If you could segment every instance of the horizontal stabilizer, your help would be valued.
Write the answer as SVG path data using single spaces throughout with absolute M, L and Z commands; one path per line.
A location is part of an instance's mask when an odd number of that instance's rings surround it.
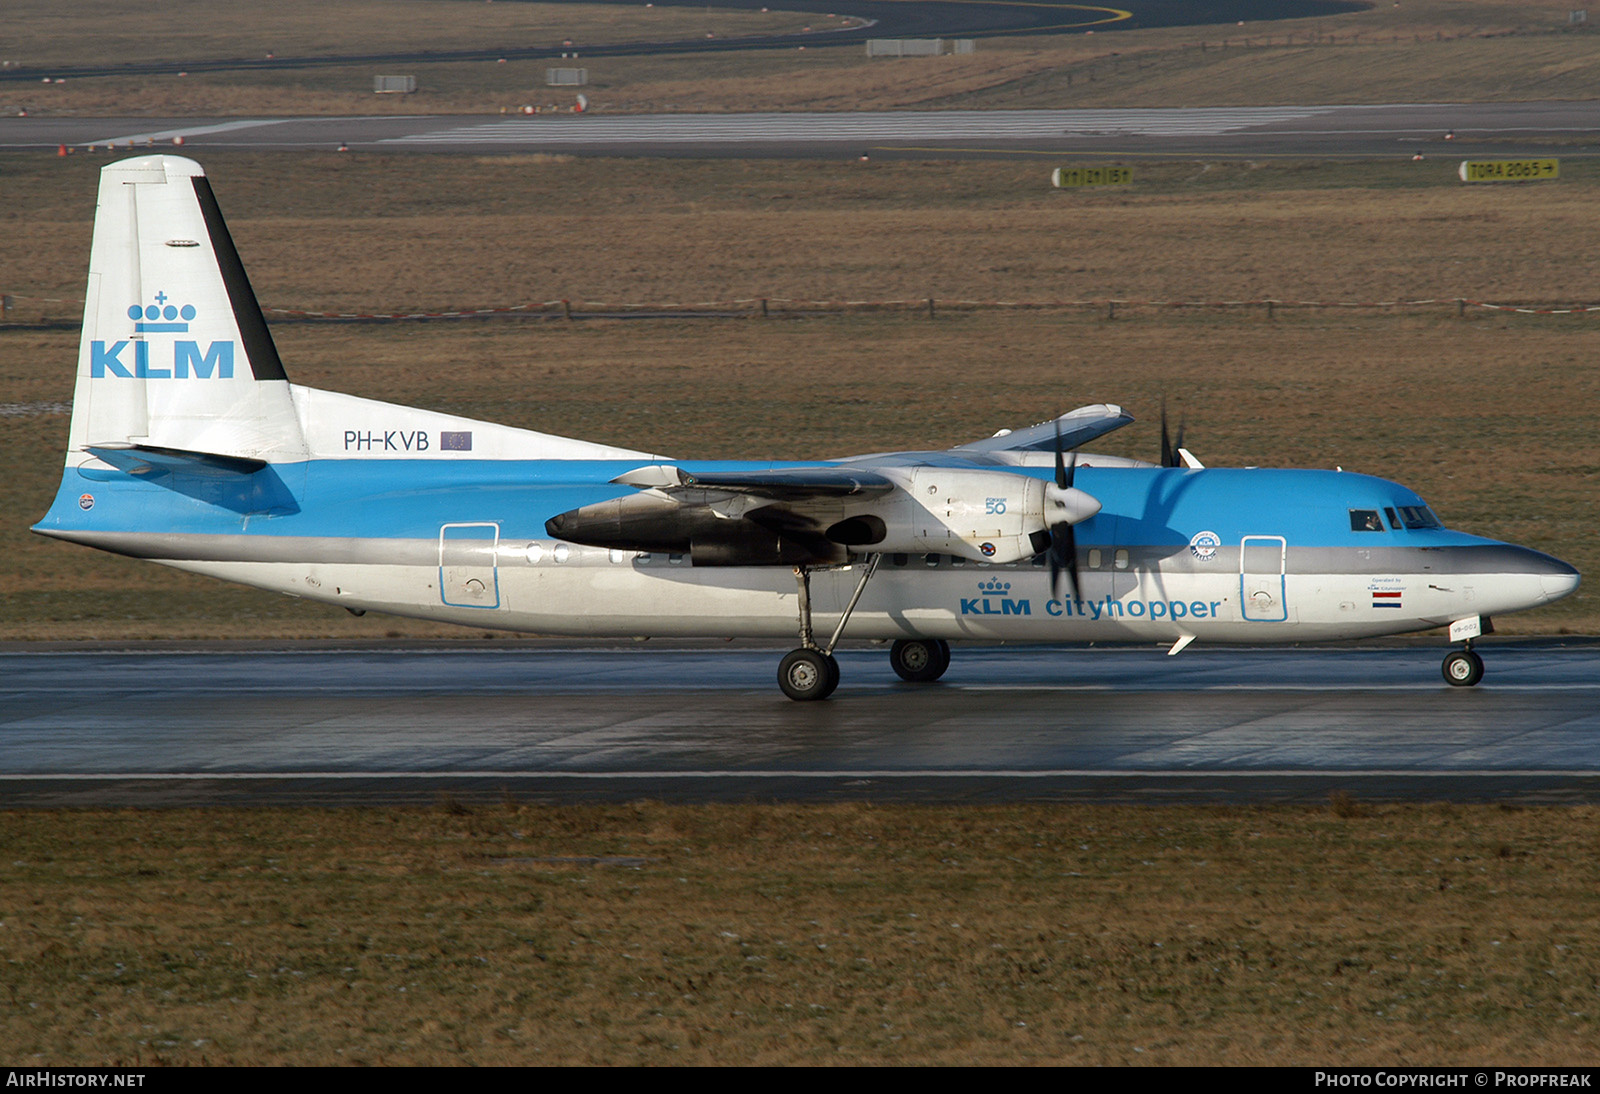
M 215 506 L 245 515 L 294 513 L 300 510 L 293 494 L 273 467 L 260 459 L 170 448 L 119 442 L 85 446 L 87 452 L 100 461 L 138 479 Z M 83 472 L 92 478 L 102 478 L 112 472 L 90 470 Z
M 154 472 L 166 471 L 213 478 L 252 475 L 267 466 L 264 460 L 124 443 L 109 443 L 104 445 L 89 445 L 87 450 L 104 462 L 132 475 L 148 475 Z

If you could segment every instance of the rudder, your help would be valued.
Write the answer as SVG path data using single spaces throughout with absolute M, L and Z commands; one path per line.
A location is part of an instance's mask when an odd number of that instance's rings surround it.
M 307 450 L 284 369 L 204 171 L 198 163 L 180 156 L 156 155 L 121 161 L 102 168 L 91 255 L 67 466 L 95 461 L 88 448 L 147 448 L 276 462 L 304 460 Z

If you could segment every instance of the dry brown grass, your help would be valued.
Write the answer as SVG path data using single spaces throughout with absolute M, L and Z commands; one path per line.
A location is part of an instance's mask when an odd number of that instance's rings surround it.
M 568 38 L 578 45 L 594 41 L 619 42 L 719 34 L 785 33 L 811 21 L 809 16 L 708 7 L 650 7 L 642 0 L 636 4 L 484 2 L 475 0 L 281 0 L 265 5 L 247 0 L 159 0 L 134 6 L 120 0 L 7 0 L 3 59 L 22 66 L 121 64 L 133 61 L 189 61 L 264 57 L 269 53 L 283 59 L 386 52 L 560 46 Z
M 1600 52 L 1595 26 L 1567 27 L 1568 2 L 1507 3 L 1502 0 L 1409 0 L 1403 4 L 1324 18 L 1035 38 L 983 40 L 974 56 L 868 60 L 859 45 L 727 54 L 585 59 L 594 111 L 643 111 L 1211 105 L 1282 103 L 1462 101 L 1591 98 Z M 371 76 L 390 67 L 362 65 L 288 71 L 81 79 L 58 85 L 0 85 L 0 110 L 113 115 L 219 114 L 489 113 L 527 103 L 571 103 L 542 84 L 546 62 L 414 65 L 420 92 L 407 96 L 371 95 Z M 264 24 L 305 52 L 485 46 L 509 39 L 546 41 L 698 36 L 714 21 L 716 33 L 792 28 L 816 17 L 678 8 L 456 3 L 449 0 L 363 0 L 364 19 L 342 18 L 347 9 L 296 1 Z M 35 55 L 81 38 L 78 55 L 96 60 L 125 56 L 128 50 L 179 50 L 183 56 L 253 56 L 263 48 L 257 9 L 228 6 L 218 19 L 185 19 L 191 0 L 168 0 L 154 22 L 148 9 L 115 5 L 116 18 L 96 16 L 97 5 L 50 5 L 50 20 L 23 20 Z M 329 13 L 339 13 L 338 27 L 323 27 Z
M 217 189 L 261 296 L 270 304 L 367 310 L 495 304 L 566 296 L 658 302 L 752 296 L 1245 297 L 1594 299 L 1600 238 L 1586 210 L 1597 186 L 1581 168 L 1556 186 L 1482 190 L 1427 182 L 1407 165 L 1353 165 L 1315 175 L 1294 165 L 1156 168 L 1145 188 L 1125 195 L 1069 196 L 1045 190 L 1040 166 L 768 163 L 475 163 L 480 187 L 460 188 L 455 159 L 208 157 Z M 1547 549 L 1591 573 L 1600 569 L 1591 523 L 1600 470 L 1589 451 L 1600 425 L 1594 318 L 1473 313 L 1459 321 L 1449 305 L 1427 311 L 1232 311 L 1123 310 L 1113 323 L 1096 311 L 878 313 L 792 321 L 483 322 L 378 326 L 279 325 L 276 338 L 297 382 L 684 456 L 816 456 L 957 443 L 1090 401 L 1122 402 L 1144 420 L 1102 447 L 1149 458 L 1161 397 L 1188 415 L 1194 447 L 1213 465 L 1342 466 L 1387 475 L 1421 490 L 1455 526 Z M 292 637 L 462 633 L 254 594 L 28 536 L 54 490 L 66 418 L 59 412 L 0 418 L 5 450 L 26 454 L 0 483 L 8 573 L 0 576 L 0 635 L 31 638 L 254 635 Z M 18 157 L 7 162 L 16 242 L 5 267 L 40 295 L 74 295 L 85 265 L 94 164 Z M 0 334 L 0 403 L 45 407 L 69 400 L 76 335 L 62 331 Z M 1587 589 L 1548 610 L 1499 622 L 1513 631 L 1600 630 Z M 352 218 L 357 195 L 389 215 Z
M 1463 187 L 1447 162 L 1335 165 L 1288 162 L 1139 165 L 1139 184 L 1129 191 L 1068 194 L 1048 187 L 1049 163 L 675 162 L 481 157 L 471 161 L 472 187 L 462 187 L 458 158 L 207 153 L 205 159 L 265 304 L 337 311 L 435 309 L 552 300 L 661 303 L 761 297 L 824 299 L 1255 299 L 1353 301 L 1464 297 L 1475 300 L 1589 300 L 1600 296 L 1600 225 L 1590 213 L 1600 169 L 1570 160 L 1559 185 Z M 17 157 L 9 160 L 5 292 L 46 297 L 80 297 L 99 158 Z
M 779 806 L 673 807 L 647 803 L 617 807 L 324 811 L 241 810 L 0 814 L 7 863 L 0 871 L 0 988 L 10 1000 L 0 1024 L 12 1064 L 301 1063 L 907 1063 L 1581 1065 L 1593 1057 L 1600 925 L 1594 810 L 1435 806 L 1335 809 Z M 644 859 L 643 865 L 570 861 L 588 857 Z

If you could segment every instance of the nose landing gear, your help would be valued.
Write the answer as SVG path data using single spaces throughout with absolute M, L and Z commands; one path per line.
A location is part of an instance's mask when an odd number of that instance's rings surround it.
M 1452 623 L 1448 629 L 1451 642 L 1461 641 L 1464 648 L 1448 653 L 1443 660 L 1442 671 L 1444 678 L 1452 687 L 1471 687 L 1479 683 L 1484 673 L 1484 664 L 1482 658 L 1473 648 L 1474 639 L 1494 631 L 1492 620 L 1485 616 L 1470 616 Z
M 1469 646 L 1465 649 L 1451 651 L 1444 659 L 1442 666 L 1443 677 L 1450 685 L 1458 687 L 1471 687 L 1479 683 L 1484 673 L 1484 663 L 1481 656 Z

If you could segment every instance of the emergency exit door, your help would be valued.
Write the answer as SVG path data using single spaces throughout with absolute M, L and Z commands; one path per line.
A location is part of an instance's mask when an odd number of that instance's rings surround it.
M 1280 622 L 1288 620 L 1286 598 L 1286 539 L 1280 536 L 1245 536 L 1241 541 L 1240 601 L 1243 618 L 1248 621 Z
M 498 522 L 448 524 L 441 527 L 440 538 L 439 588 L 442 601 L 445 605 L 490 609 L 500 607 L 497 574 Z

